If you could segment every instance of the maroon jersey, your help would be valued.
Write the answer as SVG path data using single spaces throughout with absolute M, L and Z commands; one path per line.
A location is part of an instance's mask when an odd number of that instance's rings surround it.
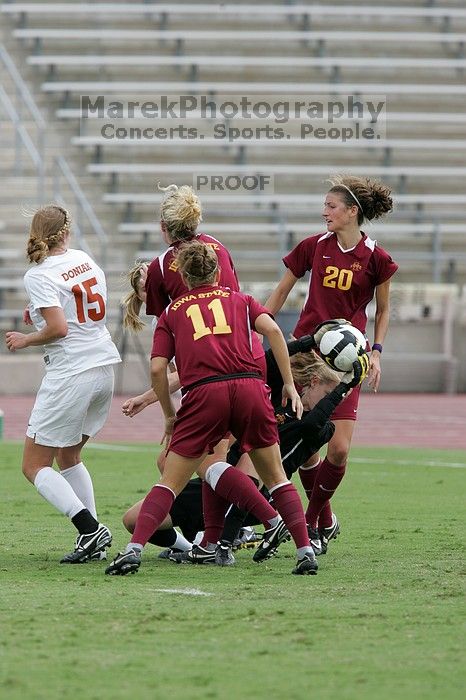
M 258 373 L 258 366 L 253 354 L 252 341 L 254 325 L 258 315 L 271 313 L 250 296 L 222 287 L 207 285 L 191 290 L 174 300 L 161 315 L 154 333 L 151 357 L 165 357 L 170 361 L 174 355 L 182 387 L 187 386 L 207 377 L 250 372 Z
M 184 294 L 188 291 L 179 272 L 174 259 L 181 242 L 171 246 L 163 253 L 152 261 L 148 269 L 146 285 L 146 312 L 150 315 L 160 316 L 165 308 L 169 305 L 171 301 Z M 192 239 L 205 243 L 213 248 L 218 258 L 220 270 L 220 285 L 239 292 L 239 284 L 233 262 L 228 251 L 218 240 L 206 234 L 200 233 Z
M 312 333 L 316 326 L 323 321 L 334 318 L 345 318 L 364 333 L 367 321 L 366 307 L 372 299 L 376 287 L 389 279 L 399 268 L 387 252 L 376 244 L 376 242 L 363 233 L 359 242 L 355 247 L 345 251 L 340 246 L 334 232 L 329 232 L 310 237 L 302 241 L 282 260 L 295 277 L 301 278 L 307 270 L 311 272 L 308 296 L 293 334 L 298 338 L 306 334 Z

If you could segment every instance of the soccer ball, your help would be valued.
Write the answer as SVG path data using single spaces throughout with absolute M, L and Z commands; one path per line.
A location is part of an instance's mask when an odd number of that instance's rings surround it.
M 363 333 L 349 323 L 339 325 L 325 333 L 320 341 L 319 348 L 322 358 L 334 369 L 341 372 L 347 372 L 352 370 L 352 366 L 355 361 L 366 352 L 366 339 Z

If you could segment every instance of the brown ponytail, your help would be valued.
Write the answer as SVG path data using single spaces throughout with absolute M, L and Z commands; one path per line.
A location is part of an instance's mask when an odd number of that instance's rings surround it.
M 337 175 L 329 180 L 332 186 L 329 192 L 339 194 L 348 207 L 356 205 L 358 208 L 358 224 L 361 225 L 365 219 L 370 220 L 376 219 L 393 210 L 393 202 L 390 189 L 380 181 L 359 177 L 347 175 Z
M 194 288 L 203 284 L 214 284 L 219 267 L 217 255 L 211 247 L 199 241 L 193 241 L 182 245 L 179 250 L 176 259 L 179 271 L 190 288 Z
M 41 208 L 35 212 L 31 224 L 27 248 L 27 256 L 30 262 L 39 264 L 49 255 L 50 251 L 61 244 L 70 230 L 71 220 L 69 213 L 60 206 L 52 204 Z

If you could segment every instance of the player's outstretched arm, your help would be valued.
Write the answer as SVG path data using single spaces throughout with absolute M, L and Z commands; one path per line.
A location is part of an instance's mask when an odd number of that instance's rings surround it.
M 123 403 L 122 408 L 123 414 L 129 417 L 133 417 L 142 411 L 148 406 L 154 403 L 158 400 L 152 388 L 142 394 L 128 399 Z
M 165 431 L 161 442 L 165 440 L 169 441 L 172 433 L 176 412 L 170 395 L 169 384 L 167 373 L 168 360 L 164 357 L 153 357 L 151 361 L 151 372 L 152 388 L 157 396 L 165 418 Z
M 144 410 L 148 406 L 154 403 L 158 402 L 158 398 L 153 389 L 151 388 L 140 395 L 127 399 L 122 406 L 122 412 L 129 417 L 133 417 Z M 175 393 L 180 387 L 179 377 L 177 371 L 168 374 L 169 390 L 170 394 Z
M 283 405 L 286 405 L 287 399 L 291 400 L 293 411 L 295 411 L 298 418 L 302 418 L 303 408 L 300 397 L 296 390 L 293 379 L 290 363 L 287 344 L 279 327 L 273 319 L 268 314 L 260 314 L 255 321 L 255 327 L 258 332 L 266 336 L 278 366 L 283 382 Z
M 390 285 L 390 279 L 376 287 L 375 295 L 376 299 L 376 311 L 374 325 L 374 344 L 383 345 L 384 340 L 388 329 L 390 309 L 389 301 Z M 368 384 L 376 393 L 379 387 L 381 376 L 381 367 L 380 362 L 381 358 L 379 350 L 373 350 L 370 355 L 370 367 L 368 375 Z
M 296 283 L 298 278 L 293 275 L 289 269 L 287 269 L 277 286 L 267 300 L 264 305 L 270 312 L 274 315 L 281 309 L 287 298 L 291 290 Z

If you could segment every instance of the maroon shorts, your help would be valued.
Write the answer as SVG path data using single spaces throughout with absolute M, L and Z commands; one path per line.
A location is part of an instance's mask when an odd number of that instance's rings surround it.
M 205 453 L 212 453 L 215 446 L 230 430 L 237 439 L 243 451 L 248 452 L 252 449 L 266 447 L 279 442 L 275 415 L 269 397 L 270 389 L 262 380 L 251 378 L 241 378 L 219 381 L 201 385 L 189 390 L 184 396 L 177 414 L 169 450 L 186 457 L 198 457 Z
M 342 401 L 335 409 L 331 416 L 331 420 L 350 420 L 357 421 L 357 412 L 361 387 L 361 385 L 353 388 L 349 396 Z

